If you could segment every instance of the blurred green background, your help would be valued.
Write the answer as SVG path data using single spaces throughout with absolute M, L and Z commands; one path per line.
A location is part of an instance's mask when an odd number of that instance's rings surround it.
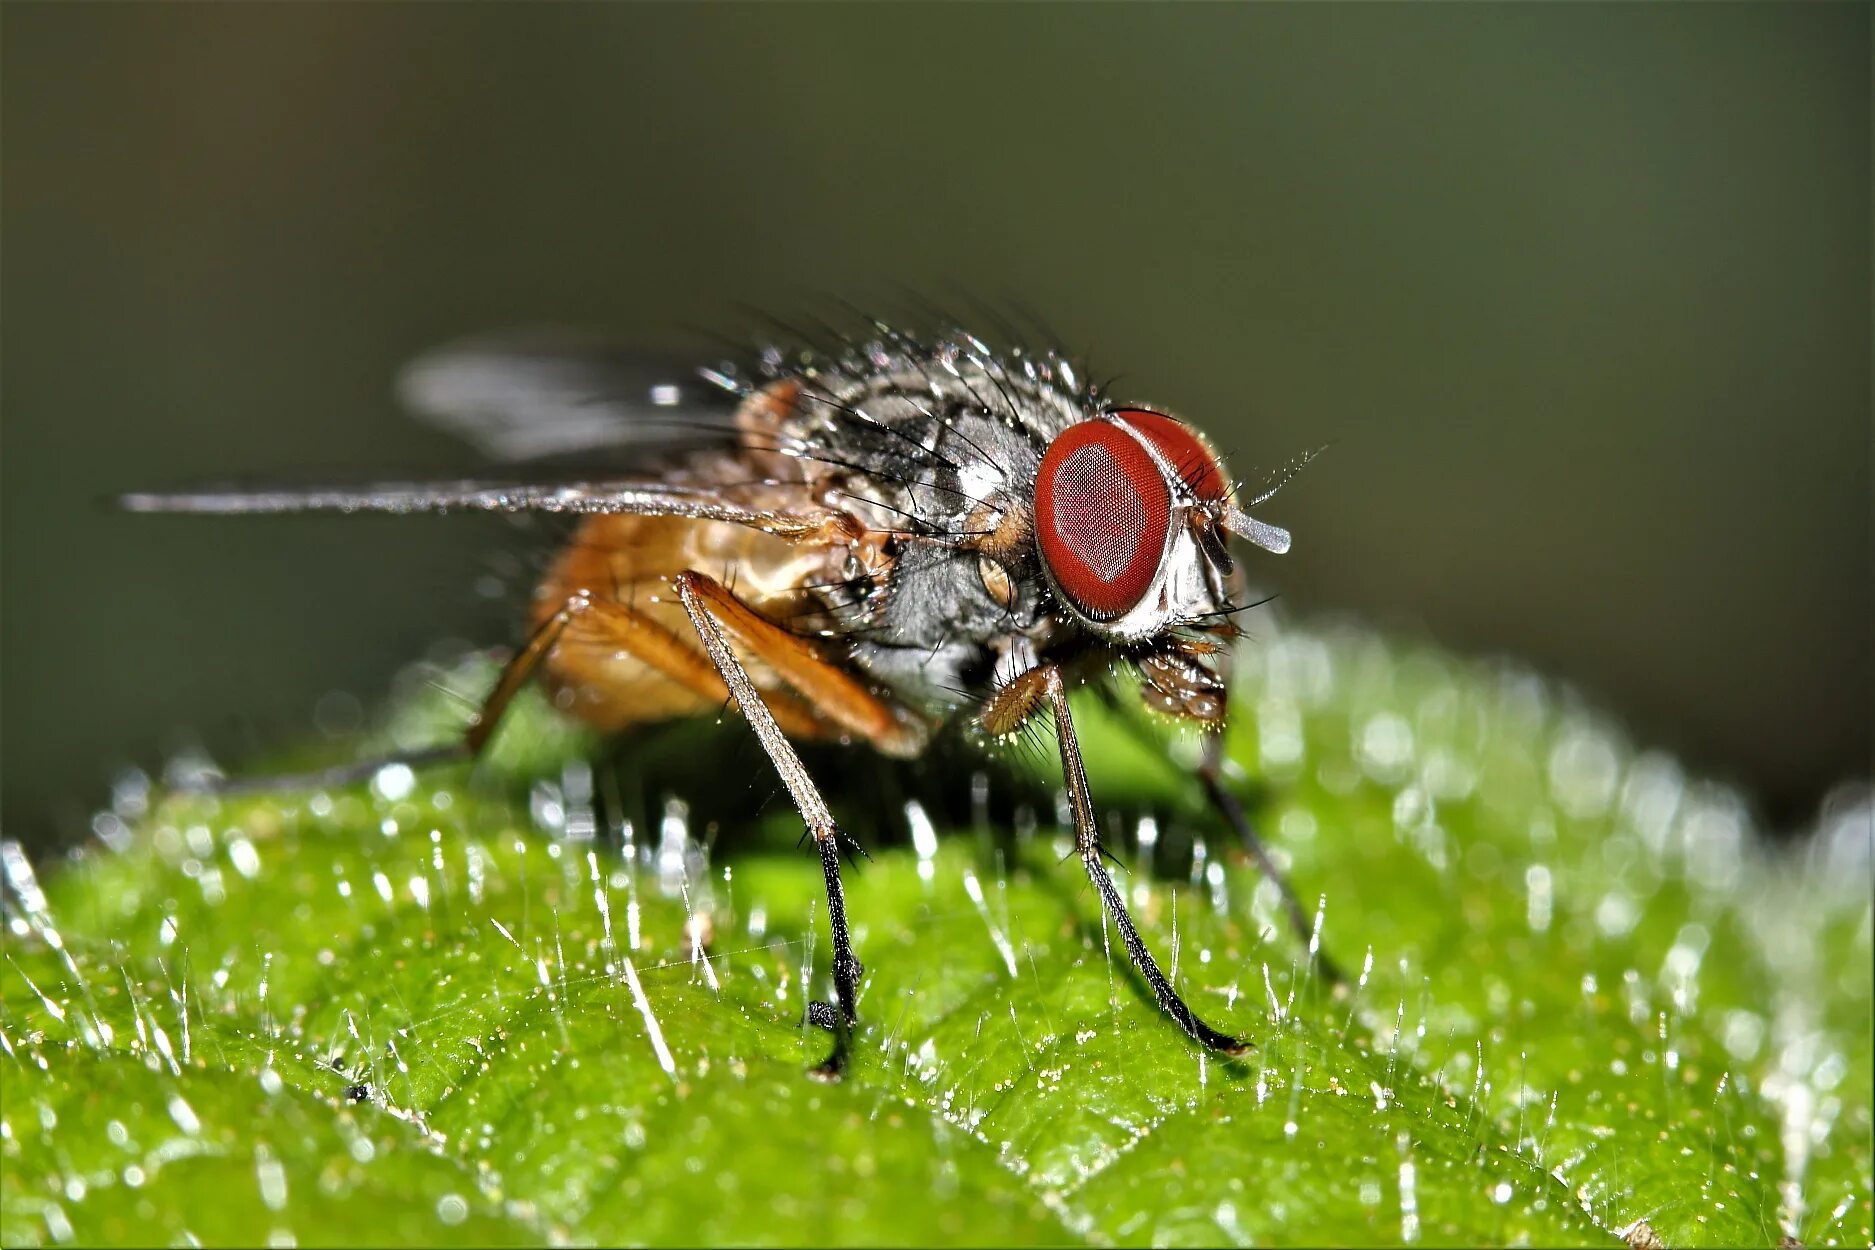
M 892 308 L 905 292 L 1030 306 L 1131 396 L 1172 406 L 1214 432 L 1243 476 L 1331 439 L 1335 446 L 1266 509 L 1298 542 L 1271 574 L 1294 611 L 1345 609 L 1473 651 L 1511 653 L 1577 683 L 1652 743 L 1747 787 L 1773 824 L 1801 824 L 1833 781 L 1867 773 L 1870 754 L 1870 20 L 1867 6 L 229 6 L 5 4 L 0 10 L 3 180 L 3 820 L 9 837 L 74 837 L 113 769 L 195 741 L 235 752 L 302 733 L 325 691 L 378 696 L 392 670 L 443 635 L 503 641 L 513 609 L 475 591 L 492 561 L 527 549 L 511 528 L 486 518 L 209 520 L 115 516 L 98 503 L 110 491 L 237 472 L 435 464 L 453 449 L 396 414 L 387 385 L 402 358 L 460 333 L 544 321 L 605 326 L 650 343 L 696 343 L 681 326 L 748 331 L 748 305 L 785 313 L 837 296 Z

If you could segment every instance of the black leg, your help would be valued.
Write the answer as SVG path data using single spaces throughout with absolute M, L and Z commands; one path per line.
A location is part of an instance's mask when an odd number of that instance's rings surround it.
M 1284 911 L 1295 934 L 1319 965 L 1325 977 L 1333 984 L 1346 984 L 1346 978 L 1338 966 L 1319 945 L 1318 935 L 1283 873 L 1256 832 L 1240 799 L 1223 785 L 1223 735 L 1219 729 L 1206 730 L 1199 776 L 1211 804 L 1234 830 L 1264 875 L 1276 885 Z
M 831 1031 L 835 1038 L 833 1052 L 810 1073 L 824 1080 L 839 1080 L 850 1058 L 852 1031 L 857 1022 L 856 998 L 863 967 L 853 952 L 840 873 L 839 831 L 822 796 L 729 645 L 723 627 L 698 592 L 688 573 L 675 579 L 680 599 L 708 654 L 783 781 L 816 842 L 822 862 L 833 943 L 832 969 L 838 1007 L 823 1001 L 809 1002 L 808 1022 Z
M 1196 1016 L 1160 969 L 1131 920 L 1122 897 L 1102 863 L 1097 824 L 1080 748 L 1073 726 L 1065 686 L 1057 669 L 1046 667 L 1017 679 L 1013 686 L 1027 679 L 1041 681 L 1053 715 L 1076 835 L 1076 845 L 1087 874 L 1117 928 L 1130 958 L 1153 992 L 1161 1008 L 1193 1039 L 1213 1050 L 1233 1057 L 1252 1049 L 1249 1043 L 1223 1034 Z

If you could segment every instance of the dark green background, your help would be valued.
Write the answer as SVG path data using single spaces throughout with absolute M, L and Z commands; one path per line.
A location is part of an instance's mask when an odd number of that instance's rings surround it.
M 490 556 L 522 545 L 484 518 L 225 521 L 111 516 L 96 500 L 123 487 L 250 470 L 424 464 L 449 448 L 396 416 L 386 386 L 400 358 L 460 332 L 542 321 L 590 323 L 658 343 L 686 324 L 746 330 L 745 304 L 787 312 L 831 295 L 891 304 L 901 291 L 1022 301 L 1123 382 L 1120 393 L 1173 406 L 1215 432 L 1241 475 L 1331 439 L 1335 447 L 1266 510 L 1298 538 L 1274 573 L 1294 609 L 1346 608 L 1477 651 L 1513 653 L 1580 684 L 1653 742 L 1748 786 L 1776 822 L 1801 823 L 1829 783 L 1869 768 L 1869 9 L 1859 6 L 991 7 L 53 6 L 4 5 L 4 817 L 7 834 L 36 840 L 77 830 L 114 764 L 153 761 L 192 734 L 224 750 L 290 737 L 335 686 L 375 698 L 391 669 L 445 634 L 500 640 L 504 613 L 471 590 Z

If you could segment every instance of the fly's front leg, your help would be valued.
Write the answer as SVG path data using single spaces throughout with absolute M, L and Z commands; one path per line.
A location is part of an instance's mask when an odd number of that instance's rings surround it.
M 857 988 L 864 969 L 853 952 L 840 873 L 839 832 L 826 803 L 729 644 L 724 625 L 708 601 L 724 589 L 707 576 L 687 571 L 674 580 L 679 597 L 710 659 L 780 775 L 817 846 L 823 868 L 833 943 L 833 975 L 837 1005 L 815 1000 L 808 1007 L 809 1022 L 834 1033 L 834 1052 L 811 1072 L 822 1079 L 837 1080 L 843 1073 L 850 1055 L 851 1033 L 857 1022 L 856 1008 Z
M 1211 1049 L 1233 1057 L 1250 1050 L 1250 1043 L 1226 1035 L 1204 1022 L 1186 1004 L 1156 962 L 1131 919 L 1122 896 L 1102 863 L 1098 829 L 1082 756 L 1073 725 L 1065 685 L 1058 670 L 1049 664 L 1025 672 L 1002 688 L 985 709 L 980 720 L 988 732 L 998 736 L 1011 732 L 1046 706 L 1052 711 L 1078 849 L 1087 875 L 1115 925 L 1128 954 L 1162 1008 L 1190 1037 Z
M 1221 728 L 1208 728 L 1204 734 L 1203 753 L 1198 775 L 1211 804 L 1234 830 L 1264 875 L 1277 887 L 1283 908 L 1290 925 L 1311 956 L 1317 960 L 1324 976 L 1334 985 L 1344 985 L 1348 982 L 1340 968 L 1321 947 L 1320 934 L 1311 922 L 1283 873 L 1256 832 L 1240 799 L 1223 785 L 1223 736 Z

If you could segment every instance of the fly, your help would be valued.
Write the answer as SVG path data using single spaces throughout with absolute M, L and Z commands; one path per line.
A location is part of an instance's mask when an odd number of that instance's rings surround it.
M 398 758 L 412 765 L 478 756 L 518 689 L 541 678 L 562 710 L 608 733 L 734 704 L 756 735 L 814 839 L 823 870 L 833 947 L 834 1002 L 812 1001 L 807 1017 L 834 1038 L 815 1075 L 837 1080 L 849 1058 L 863 968 L 853 949 L 841 879 L 842 831 L 790 742 L 833 739 L 901 758 L 919 756 L 943 722 L 964 715 L 988 741 L 1006 740 L 1037 719 L 1053 722 L 1079 859 L 1135 966 L 1166 1014 L 1198 1044 L 1230 1056 L 1249 1045 L 1207 1024 L 1184 1002 L 1139 934 L 1107 870 L 1067 692 L 1077 685 L 1131 669 L 1148 706 L 1204 731 L 1199 777 L 1211 803 L 1278 887 L 1292 928 L 1315 949 L 1305 914 L 1223 780 L 1222 729 L 1245 581 L 1228 548 L 1233 539 L 1274 555 L 1289 550 L 1289 533 L 1247 514 L 1276 488 L 1242 500 L 1215 449 L 1196 428 L 1160 409 L 1112 402 L 1060 352 L 997 351 L 961 330 L 929 340 L 874 322 L 862 339 L 763 352 L 747 366 L 705 369 L 689 384 L 601 341 L 548 335 L 472 341 L 420 356 L 399 380 L 408 407 L 511 467 L 490 477 L 327 487 L 128 494 L 130 511 L 223 514 L 480 510 L 576 514 L 581 520 L 534 593 L 527 635 L 459 741 Z M 393 760 L 261 784 L 357 780 Z

